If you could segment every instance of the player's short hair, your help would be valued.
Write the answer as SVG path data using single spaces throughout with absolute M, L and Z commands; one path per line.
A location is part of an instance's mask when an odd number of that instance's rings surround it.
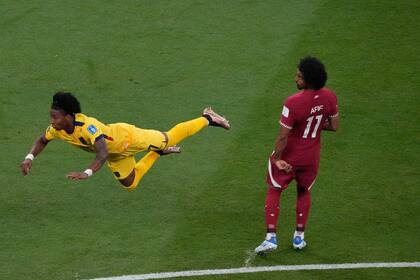
M 77 113 L 81 113 L 81 109 L 79 101 L 77 99 L 72 93 L 68 92 L 56 92 L 53 97 L 53 101 L 51 107 L 51 109 L 60 110 L 64 111 L 67 114 L 73 115 Z
M 325 86 L 327 79 L 327 73 L 324 66 L 322 62 L 315 57 L 307 56 L 300 60 L 298 67 L 299 71 L 303 74 L 303 78 L 306 84 L 313 88 L 318 90 Z

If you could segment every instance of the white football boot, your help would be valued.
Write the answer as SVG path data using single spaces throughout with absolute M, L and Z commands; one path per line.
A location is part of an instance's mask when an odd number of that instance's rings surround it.
M 276 235 L 274 234 L 269 234 L 268 232 L 266 239 L 256 248 L 255 249 L 255 253 L 260 254 L 262 254 L 270 252 L 276 250 L 278 246 L 277 243 Z
M 304 232 L 301 232 L 299 235 L 297 231 L 295 231 L 293 238 L 292 245 L 293 243 L 293 248 L 297 250 L 302 250 L 307 244 L 304 239 Z

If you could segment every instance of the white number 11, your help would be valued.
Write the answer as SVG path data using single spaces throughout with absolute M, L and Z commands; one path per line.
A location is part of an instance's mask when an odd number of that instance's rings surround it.
M 315 117 L 317 121 L 313 131 L 311 135 L 312 138 L 315 138 L 316 136 L 317 131 L 320 125 L 322 119 L 322 115 L 317 115 Z M 304 133 L 302 137 L 305 138 L 307 138 L 308 135 L 311 127 L 312 122 L 314 118 L 314 116 L 310 116 L 312 117 L 307 118 L 307 125 L 305 129 Z

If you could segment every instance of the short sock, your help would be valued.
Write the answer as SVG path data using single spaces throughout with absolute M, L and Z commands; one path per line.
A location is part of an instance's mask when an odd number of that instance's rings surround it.
M 302 231 L 295 231 L 294 233 L 294 237 L 293 238 L 295 238 L 296 236 L 300 236 L 303 240 L 304 238 L 304 232 Z
M 266 235 L 266 240 L 272 240 L 272 239 L 276 240 L 276 233 L 272 232 L 268 232 Z

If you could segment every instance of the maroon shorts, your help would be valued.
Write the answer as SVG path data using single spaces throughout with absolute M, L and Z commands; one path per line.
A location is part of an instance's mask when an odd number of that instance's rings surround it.
M 302 166 L 293 166 L 292 171 L 288 172 L 283 170 L 279 170 L 273 162 L 269 158 L 268 165 L 268 170 L 266 180 L 267 184 L 273 187 L 278 188 L 283 190 L 287 188 L 290 182 L 294 179 L 296 180 L 298 186 L 306 189 L 307 190 L 311 189 L 316 179 L 319 165 L 318 163 L 312 165 Z

